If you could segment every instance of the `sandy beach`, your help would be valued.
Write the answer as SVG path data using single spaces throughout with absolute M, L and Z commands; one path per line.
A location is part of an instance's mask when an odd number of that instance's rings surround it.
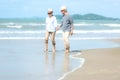
M 49 52 L 47 53 L 44 52 L 44 40 L 40 39 L 8 39 L 4 40 L 0 40 L 0 52 L 1 50 L 0 57 L 0 80 L 58 80 L 63 79 L 64 75 L 72 71 L 74 72 L 66 76 L 64 80 L 90 80 L 108 80 L 106 79 L 113 80 L 119 79 L 119 74 L 120 66 L 119 61 L 120 53 L 119 55 L 120 50 L 118 42 L 120 41 L 115 40 L 78 40 L 70 40 L 71 44 L 71 51 L 70 55 L 65 55 L 64 50 L 63 44 L 62 40 L 57 39 L 57 46 L 56 44 L 57 50 L 57 51 L 55 54 L 51 52 L 51 44 L 50 42 L 49 48 Z M 78 57 L 79 58 L 71 57 L 69 56 L 73 55 L 72 56 L 76 55 L 76 57 Z M 76 53 L 79 54 L 83 53 L 82 54 L 82 55 L 77 56 Z M 78 69 L 81 65 L 82 67 Z M 113 77 L 111 78 L 109 79 L 109 77 Z M 74 71 L 75 69 L 75 73 Z
M 120 47 L 116 47 L 118 48 L 110 48 L 98 49 L 84 50 L 80 53 L 82 53 L 82 55 L 76 57 L 78 57 L 85 58 L 85 62 L 83 66 L 72 73 L 71 73 L 64 78 L 63 80 L 120 80 L 120 61 L 119 63 L 120 59 Z M 116 39 L 118 40 L 110 40 L 108 41 L 114 42 L 118 44 L 120 44 L 120 39 Z

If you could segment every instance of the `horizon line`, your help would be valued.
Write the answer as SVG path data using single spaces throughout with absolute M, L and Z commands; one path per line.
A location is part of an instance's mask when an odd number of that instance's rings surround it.
M 0 17 L 0 19 L 16 19 L 14 18 L 19 19 L 24 19 L 22 18 L 28 19 L 33 18 L 33 19 L 37 18 L 41 19 L 46 18 L 47 15 L 45 16 L 40 17 L 42 16 L 34 16 L 24 17 L 26 16 L 20 17 L 15 16 L 17 17 Z M 90 14 L 101 16 L 108 18 L 119 19 L 120 19 L 119 17 L 112 17 L 99 14 L 93 13 L 88 13 L 84 14 L 74 13 L 75 14 L 71 14 L 71 16 L 76 15 L 81 15 L 82 16 Z M 62 16 L 62 14 L 55 14 L 55 16 L 60 15 Z

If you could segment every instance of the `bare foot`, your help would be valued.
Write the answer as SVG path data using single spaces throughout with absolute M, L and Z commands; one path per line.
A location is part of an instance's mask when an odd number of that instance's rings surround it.
M 44 52 L 48 52 L 48 49 L 45 49 Z
M 55 49 L 52 50 L 54 54 L 56 51 Z
M 70 51 L 69 50 L 65 50 L 65 53 L 69 53 Z

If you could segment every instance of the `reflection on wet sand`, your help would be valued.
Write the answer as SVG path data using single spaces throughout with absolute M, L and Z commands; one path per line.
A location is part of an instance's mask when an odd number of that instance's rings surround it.
M 45 53 L 45 64 L 44 62 L 45 66 L 45 75 L 49 76 L 48 75 L 52 77 L 54 74 L 55 76 L 56 71 L 55 73 L 55 58 L 56 54 L 54 53 L 47 53 L 49 52 Z M 46 76 L 46 78 L 49 80 L 50 77 L 47 78 Z M 44 73 L 44 72 L 43 71 L 43 73 Z
M 55 61 L 56 53 L 52 53 L 52 59 L 53 60 L 49 60 L 49 56 L 51 56 L 51 55 L 48 54 L 50 53 L 45 53 L 45 63 L 46 67 L 48 67 L 50 63 L 51 65 L 54 69 L 55 65 Z M 52 62 L 50 62 L 50 61 L 51 61 Z
M 64 53 L 66 54 L 64 54 L 63 65 L 63 71 L 64 73 L 68 72 L 70 67 L 69 54 Z
M 1 67 L 0 72 L 1 70 L 0 75 L 0 80 L 28 80 L 32 79 L 30 80 L 56 80 L 63 76 L 66 73 L 79 66 L 80 64 L 79 60 L 73 59 L 69 57 L 69 54 L 65 54 L 65 53 L 61 51 L 62 52 L 52 53 L 50 52 L 46 53 L 42 54 L 44 55 L 34 54 L 16 54 L 15 58 L 12 53 L 11 56 L 13 56 L 16 60 L 10 58 L 10 59 L 7 64 L 7 59 L 6 60 L 5 62 L 0 65 Z M 3 77 L 5 76 L 10 76 L 8 77 Z M 7 58 L 9 57 L 5 57 Z M 12 64 L 9 64 L 10 63 Z M 17 64 L 14 64 L 15 63 Z
M 50 68 L 51 67 L 54 72 L 54 68 L 55 70 L 56 68 L 59 64 L 59 69 L 62 70 L 61 73 L 65 73 L 69 71 L 70 69 L 70 62 L 69 57 L 70 59 L 69 54 L 64 53 L 66 54 L 61 53 L 63 54 L 60 60 L 58 56 L 56 56 L 56 53 L 51 53 L 51 56 L 50 53 L 46 53 L 45 56 L 45 66 L 47 71 L 49 67 Z M 61 56 L 61 55 L 60 54 L 60 56 Z M 56 59 L 56 57 L 57 57 L 57 58 Z M 58 63 L 58 61 L 59 61 L 59 62 Z
M 56 53 L 52 53 L 52 61 L 53 69 L 55 66 L 55 61 Z

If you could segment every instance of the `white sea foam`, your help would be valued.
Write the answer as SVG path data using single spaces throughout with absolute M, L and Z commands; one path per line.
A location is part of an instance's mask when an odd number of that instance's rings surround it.
M 74 26 L 91 26 L 96 24 L 90 23 L 77 23 L 79 24 L 74 24 Z
M 76 34 L 80 34 L 93 33 L 120 33 L 120 30 L 116 29 L 117 30 L 74 30 L 75 35 Z M 45 30 L 41 30 L 39 31 L 0 31 L 0 34 L 16 34 L 14 33 L 19 34 L 36 34 L 40 33 L 38 34 L 45 33 Z M 62 33 L 61 29 L 60 31 L 57 31 L 57 35 L 59 33 Z
M 22 28 L 22 26 L 20 25 L 9 25 L 6 27 L 13 28 Z
M 83 58 L 73 57 L 77 55 L 77 56 L 82 54 L 81 53 L 77 53 L 79 54 L 71 55 L 70 54 L 70 58 L 72 58 L 80 61 L 80 65 L 72 70 L 66 73 L 61 77 L 57 80 L 63 80 L 66 76 L 80 68 L 84 65 L 85 59 Z
M 120 37 L 107 37 L 109 38 L 105 37 L 80 37 L 82 38 L 78 37 L 73 37 L 69 39 L 72 40 L 93 40 L 106 39 L 119 39 Z M 25 40 L 34 39 L 32 40 L 43 39 L 44 41 L 44 37 L 0 37 L 0 40 Z M 56 37 L 57 40 L 63 40 L 63 38 L 61 37 Z
M 22 28 L 24 26 L 20 25 L 19 25 L 15 23 L 9 22 L 11 23 L 1 23 L 0 25 L 3 25 L 10 28 Z
M 77 27 L 78 25 L 79 27 L 90 26 L 90 27 L 93 26 L 98 25 L 102 26 L 115 27 L 120 27 L 120 24 L 118 23 L 114 24 L 116 23 L 111 23 L 113 24 L 109 23 L 105 24 L 101 23 L 77 23 L 79 24 L 75 24 L 73 25 Z
M 105 23 L 107 24 L 101 23 L 76 23 L 73 25 L 77 27 L 77 26 L 81 27 L 84 26 L 90 26 L 99 25 L 103 26 L 116 27 L 120 27 L 120 24 L 118 23 Z M 47 24 L 43 23 L 16 23 L 11 22 L 7 23 L 0 23 L 0 25 L 1 25 L 10 26 L 8 25 L 18 24 L 22 26 L 45 26 Z M 60 25 L 59 23 L 58 25 Z
M 47 24 L 43 23 L 25 23 L 20 25 L 27 26 L 45 26 Z
M 120 33 L 120 30 L 116 29 L 117 30 L 75 30 L 74 33 Z
M 39 31 L 0 31 L 0 34 L 15 34 L 13 33 L 20 34 L 32 34 L 41 33 L 45 33 L 45 31 L 41 31 L 43 30 Z
M 15 23 L 9 22 L 11 23 L 0 23 L 0 25 L 5 25 L 5 26 L 17 24 L 24 26 L 28 26 L 26 25 L 31 26 L 39 26 L 43 25 L 43 26 L 47 24 L 43 23 Z
M 99 24 L 103 26 L 115 27 L 120 27 L 120 24 Z
M 20 25 L 27 26 L 45 26 L 47 24 L 43 23 L 23 23 Z M 73 25 L 76 26 L 87 26 L 94 25 L 96 24 L 90 23 L 77 23 Z M 6 23 L 6 24 L 3 25 L 10 25 Z M 59 23 L 58 25 L 60 25 Z

